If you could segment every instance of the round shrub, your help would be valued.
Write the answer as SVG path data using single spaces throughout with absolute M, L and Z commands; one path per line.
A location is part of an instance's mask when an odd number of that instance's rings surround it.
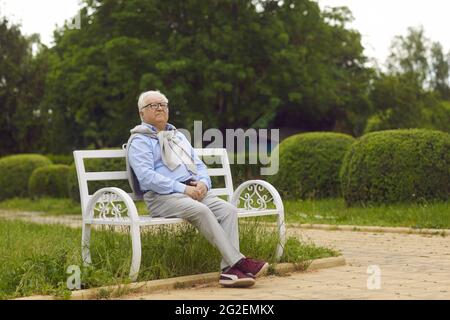
M 21 154 L 19 155 L 13 155 L 4 157 L 0 159 L 0 200 L 15 197 L 24 197 L 28 196 L 28 181 L 32 173 L 36 168 L 52 164 L 50 160 L 46 157 L 38 154 Z
M 73 162 L 74 164 L 74 158 L 72 154 L 46 154 L 45 156 L 49 158 L 52 162 L 54 164 L 62 164 L 70 166 Z
M 347 150 L 354 141 L 354 138 L 345 134 L 329 132 L 313 132 L 294 135 L 282 141 L 276 148 L 272 154 L 279 152 L 279 170 L 277 174 L 271 176 L 267 176 L 267 180 L 272 183 L 285 198 L 314 198 L 333 197 L 338 196 L 340 192 L 339 173 L 340 167 L 344 156 Z
M 408 130 L 393 130 L 370 133 L 361 137 L 354 143 L 346 154 L 340 175 L 343 195 L 348 205 L 370 203 L 388 203 L 437 199 L 448 199 L 450 191 L 450 135 L 444 132 L 421 129 L 410 129 Z
M 58 198 L 66 198 L 69 196 L 68 191 L 68 182 L 69 166 L 60 164 L 56 164 L 37 168 L 33 172 L 29 180 L 28 187 L 30 197 L 39 197 L 46 196 Z

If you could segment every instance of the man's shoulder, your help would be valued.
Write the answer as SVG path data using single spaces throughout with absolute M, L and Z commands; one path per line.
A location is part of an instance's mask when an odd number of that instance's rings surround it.
M 140 133 L 134 133 L 130 138 L 130 147 L 133 146 L 139 145 L 142 146 L 142 145 L 153 146 L 153 144 L 152 139 L 148 136 L 144 134 Z

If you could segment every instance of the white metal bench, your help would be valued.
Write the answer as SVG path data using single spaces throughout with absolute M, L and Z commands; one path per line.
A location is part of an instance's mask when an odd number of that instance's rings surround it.
M 125 149 L 116 150 L 81 150 L 73 151 L 79 185 L 82 211 L 82 254 L 83 262 L 87 265 L 91 264 L 90 245 L 91 225 L 100 225 L 129 226 L 132 244 L 132 258 L 130 270 L 130 277 L 132 281 L 136 281 L 139 272 L 141 259 L 141 247 L 140 228 L 144 226 L 181 223 L 184 219 L 174 218 L 153 218 L 149 215 L 139 216 L 134 201 L 143 199 L 136 198 L 133 194 L 116 187 L 109 187 L 100 189 L 90 196 L 88 190 L 88 181 L 123 180 L 127 180 L 126 168 L 122 171 L 96 172 L 86 172 L 84 160 L 94 158 L 126 158 Z M 219 160 L 220 168 L 208 168 L 209 177 L 223 176 L 225 180 L 225 188 L 211 188 L 216 195 L 224 195 L 230 203 L 238 207 L 238 217 L 249 217 L 271 215 L 277 215 L 279 239 L 275 254 L 278 260 L 282 255 L 285 243 L 284 207 L 280 196 L 276 189 L 266 181 L 260 180 L 250 180 L 242 183 L 234 192 L 230 167 L 226 149 L 216 149 L 208 148 L 204 149 L 195 149 L 199 157 L 212 156 Z

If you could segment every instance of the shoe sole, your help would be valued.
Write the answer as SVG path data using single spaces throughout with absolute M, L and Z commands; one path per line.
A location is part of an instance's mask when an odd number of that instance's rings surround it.
M 244 278 L 246 279 L 228 280 L 219 280 L 219 284 L 225 287 L 249 287 L 254 285 L 255 284 L 255 280 L 251 278 Z
M 265 275 L 269 267 L 269 264 L 267 263 L 265 263 L 258 273 L 255 276 L 255 278 L 257 278 L 261 276 Z

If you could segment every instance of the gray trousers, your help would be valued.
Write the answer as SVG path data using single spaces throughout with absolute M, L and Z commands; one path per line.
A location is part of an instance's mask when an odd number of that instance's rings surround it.
M 199 230 L 211 244 L 219 250 L 222 256 L 221 269 L 231 266 L 244 257 L 239 250 L 239 238 L 238 227 L 237 208 L 226 201 L 216 196 L 209 190 L 205 197 L 200 201 L 195 200 L 188 196 L 182 193 L 160 194 L 150 191 L 144 194 L 144 200 L 153 217 L 178 218 L 185 219 Z

